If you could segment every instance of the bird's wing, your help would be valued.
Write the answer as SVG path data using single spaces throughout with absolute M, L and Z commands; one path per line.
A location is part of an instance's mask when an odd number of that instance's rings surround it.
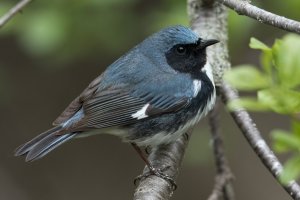
M 74 125 L 74 130 L 84 129 L 90 127 L 100 128 L 130 124 L 147 117 L 151 117 L 157 115 L 176 111 L 188 105 L 193 95 L 192 80 L 189 76 L 185 74 L 167 71 L 161 71 L 168 67 L 158 67 L 153 63 L 144 61 L 147 57 L 140 58 L 140 53 L 134 62 L 135 57 L 131 57 L 127 59 L 136 64 L 128 65 L 122 59 L 113 64 L 100 76 L 93 81 L 64 111 L 53 123 L 55 126 L 61 124 L 73 117 L 75 113 L 82 109 L 84 116 L 82 120 Z
M 97 87 L 100 83 L 102 79 L 102 75 L 100 75 L 90 83 L 86 89 L 76 98 L 70 103 L 67 107 L 56 119 L 53 123 L 55 126 L 60 124 L 66 121 L 72 117 L 82 106 L 83 102 L 92 97 L 96 91 L 98 87 Z
M 89 99 L 83 103 L 83 111 L 85 116 L 82 123 L 77 123 L 80 124 L 85 128 L 104 128 L 113 126 L 117 126 L 128 125 L 147 118 L 162 114 L 176 111 L 188 105 L 190 101 L 190 98 L 183 96 L 177 97 L 163 94 L 159 95 L 148 91 L 143 93 L 138 92 L 134 91 L 122 87 L 120 88 L 110 88 L 106 90 L 99 92 L 93 96 L 93 98 Z

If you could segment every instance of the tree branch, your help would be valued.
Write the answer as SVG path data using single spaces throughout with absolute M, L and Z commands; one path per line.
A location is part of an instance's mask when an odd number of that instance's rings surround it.
M 33 0 L 22 0 L 18 3 L 5 14 L 0 18 L 0 28 L 1 28 L 11 19 L 12 19 L 13 16 L 17 14 L 16 13 L 20 12 L 24 7 L 32 1 Z
M 247 112 L 243 109 L 238 109 L 238 110 L 231 112 L 231 114 L 234 120 L 243 133 L 252 148 L 259 157 L 263 163 L 270 172 L 293 199 L 300 200 L 300 188 L 298 184 L 294 180 L 289 182 L 289 184 L 285 185 L 282 184 L 279 179 L 279 176 L 282 171 L 282 166 L 275 155 L 270 149 L 263 138 L 262 138 L 261 134 L 257 128 L 253 121 Z M 221 87 L 221 91 L 220 92 L 224 103 L 227 104 L 228 102 L 239 98 L 237 91 L 232 88 L 227 84 L 223 83 Z
M 156 167 L 160 168 L 168 167 L 163 172 L 168 175 L 175 181 L 179 173 L 179 169 L 188 143 L 187 137 L 182 136 L 175 142 L 167 145 L 152 149 L 150 154 L 148 158 L 151 163 Z M 141 180 L 138 186 L 135 191 L 133 200 L 167 200 L 171 198 L 173 191 L 172 185 L 168 182 L 156 176 L 153 175 Z M 149 170 L 147 166 L 144 169 L 143 174 L 147 173 Z
M 258 21 L 287 31 L 294 32 L 300 34 L 300 22 L 286 18 L 282 16 L 277 15 L 262 9 L 252 5 L 247 1 L 245 0 L 217 0 L 235 11 L 240 15 L 245 15 L 254 19 L 258 20 Z
M 221 137 L 220 124 L 220 116 L 219 99 L 218 99 L 214 108 L 210 113 L 209 117 L 209 121 L 211 129 L 212 140 L 213 142 L 213 150 L 215 157 L 215 161 L 217 169 L 217 175 L 215 179 L 215 184 L 212 192 L 208 199 L 209 200 L 218 200 L 222 198 L 222 199 L 229 200 L 234 200 L 234 194 L 233 187 L 231 183 L 233 176 L 229 167 L 227 159 L 226 159 L 223 145 L 223 141 Z
M 221 4 L 215 3 L 211 0 L 205 0 L 201 1 L 193 0 L 188 0 L 188 11 L 191 21 L 191 25 L 194 30 L 200 34 L 203 38 L 218 39 L 222 42 L 214 47 L 210 47 L 207 53 L 208 55 L 208 60 L 214 67 L 214 72 L 216 83 L 221 83 L 222 73 L 230 66 L 228 61 L 227 42 L 227 13 L 225 7 Z M 178 170 L 188 142 L 183 138 L 181 138 L 174 143 L 166 146 L 159 147 L 159 149 L 155 149 L 149 156 L 149 160 L 156 166 L 170 166 L 170 168 L 164 172 L 170 176 L 175 180 L 178 174 Z M 169 200 L 173 193 L 172 189 L 169 183 L 155 176 L 150 176 L 141 181 L 135 191 L 134 200 L 141 200 L 145 199 L 158 200 Z M 148 168 L 144 168 L 144 173 L 148 171 Z M 203 3 L 203 6 L 199 5 Z
M 214 69 L 214 77 L 216 85 L 221 85 L 223 73 L 230 68 L 230 64 L 228 60 L 227 33 L 227 9 L 220 3 L 213 0 L 188 0 L 188 13 L 191 20 L 191 25 L 195 32 L 197 32 L 202 38 L 209 39 L 217 39 L 222 42 L 207 49 L 207 59 Z M 222 142 L 219 131 L 218 112 L 217 108 L 214 108 L 214 110 L 211 114 L 210 120 L 214 149 L 214 153 L 216 157 L 217 174 L 213 191 L 208 200 L 216 200 L 223 196 L 227 200 L 233 200 L 234 198 L 233 190 L 230 181 L 232 176 L 225 157 L 224 154 Z
M 230 68 L 228 56 L 227 39 L 227 9 L 222 5 L 230 6 L 232 2 L 237 2 L 242 7 L 231 7 L 241 14 L 245 14 L 249 13 L 249 16 L 262 22 L 287 30 L 300 33 L 300 27 L 298 22 L 281 17 L 268 12 L 246 3 L 233 0 L 188 0 L 188 13 L 191 20 L 192 29 L 199 34 L 202 38 L 211 39 L 219 39 L 221 43 L 208 48 L 207 55 L 208 62 L 214 67 L 214 73 L 215 83 L 222 88 L 221 92 L 224 103 L 237 97 L 237 93 L 228 86 L 222 82 L 223 72 Z M 246 111 L 240 110 L 232 113 L 232 115 L 248 140 L 251 146 L 261 159 L 265 165 L 278 181 L 278 176 L 282 170 L 282 166 L 265 142 Z M 157 166 L 172 166 L 164 171 L 174 179 L 177 177 L 179 168 L 187 143 L 182 137 L 179 140 L 172 144 L 155 149 L 149 156 L 150 161 Z M 155 176 L 150 176 L 139 183 L 134 195 L 134 200 L 149 199 L 154 200 L 158 199 L 163 200 L 170 199 L 173 192 L 171 186 L 165 181 Z M 291 181 L 287 186 L 282 185 L 288 193 L 295 199 L 300 199 L 300 188 L 295 181 Z M 227 184 L 227 178 L 217 176 L 215 188 L 210 198 L 214 199 L 215 194 L 218 193 L 223 186 Z M 220 166 L 218 170 L 225 170 Z M 143 172 L 147 172 L 147 167 Z

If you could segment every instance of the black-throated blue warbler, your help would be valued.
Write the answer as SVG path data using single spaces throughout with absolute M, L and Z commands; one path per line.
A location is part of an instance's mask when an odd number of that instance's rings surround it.
M 183 26 L 173 26 L 162 30 L 152 35 L 136 46 L 112 64 L 98 77 L 74 100 L 70 104 L 53 123 L 55 127 L 37 136 L 17 149 L 15 156 L 26 155 L 26 161 L 31 161 L 41 158 L 60 145 L 73 138 L 87 136 L 93 133 L 105 133 L 117 135 L 127 142 L 131 142 L 144 160 L 153 174 L 160 175 L 164 178 L 169 179 L 152 166 L 141 153 L 139 146 L 155 146 L 170 143 L 186 132 L 189 128 L 197 123 L 213 107 L 215 100 L 215 88 L 211 68 L 206 59 L 206 47 L 219 42 L 214 39 L 206 40 L 201 38 L 190 29 Z

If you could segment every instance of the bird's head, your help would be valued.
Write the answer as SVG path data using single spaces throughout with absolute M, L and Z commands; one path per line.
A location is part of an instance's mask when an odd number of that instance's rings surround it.
M 171 67 L 177 71 L 185 73 L 191 73 L 201 70 L 206 63 L 206 47 L 214 44 L 220 42 L 214 39 L 210 39 L 206 40 L 201 38 L 194 32 L 190 29 L 186 27 L 178 25 L 178 26 L 169 27 L 162 30 L 150 37 L 147 42 L 149 46 L 152 46 L 152 50 L 159 53 L 163 53 L 164 58 Z

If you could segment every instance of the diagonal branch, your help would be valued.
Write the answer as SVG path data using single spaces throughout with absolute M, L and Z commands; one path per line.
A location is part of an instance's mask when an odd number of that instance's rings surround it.
M 300 188 L 298 184 L 294 180 L 289 182 L 286 186 L 280 183 L 279 176 L 282 171 L 282 165 L 263 139 L 260 132 L 247 112 L 243 109 L 238 109 L 238 110 L 231 112 L 231 114 L 234 120 L 243 133 L 247 140 L 250 145 L 257 155 L 258 155 L 262 162 L 270 172 L 293 199 L 300 200 Z M 223 83 L 220 91 L 224 104 L 228 103 L 228 102 L 239 98 L 237 91 L 230 87 L 227 83 Z
M 218 99 L 214 108 L 210 113 L 209 118 L 210 125 L 211 129 L 212 140 L 213 144 L 213 148 L 215 157 L 215 161 L 217 169 L 217 175 L 215 179 L 215 184 L 212 192 L 208 199 L 209 200 L 217 200 L 221 199 L 230 200 L 234 200 L 234 194 L 233 187 L 231 183 L 233 176 L 229 167 L 227 159 L 226 159 L 223 145 L 223 141 L 221 136 L 220 123 L 220 112 L 219 103 L 220 105 L 219 99 Z
M 12 8 L 5 14 L 0 18 L 0 28 L 2 28 L 11 18 L 12 20 L 12 17 L 22 10 L 25 6 L 31 2 L 33 0 L 22 0 Z
M 247 1 L 245 0 L 216 0 L 218 1 L 237 12 L 238 14 L 247 16 L 257 20 L 260 22 L 288 31 L 298 33 L 300 34 L 300 22 L 286 18 L 282 16 L 277 15 L 262 9 L 252 5 Z

